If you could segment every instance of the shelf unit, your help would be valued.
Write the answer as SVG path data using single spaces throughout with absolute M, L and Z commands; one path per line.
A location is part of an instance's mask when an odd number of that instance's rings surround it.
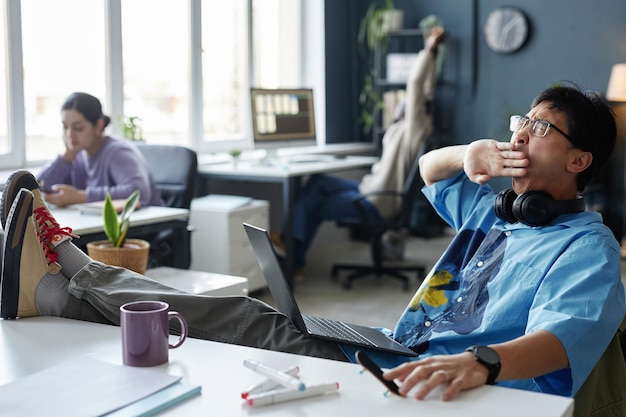
M 421 29 L 404 29 L 390 33 L 387 46 L 384 51 L 379 47 L 374 50 L 374 68 L 378 76 L 374 81 L 374 87 L 382 94 L 388 91 L 401 90 L 406 89 L 406 80 L 401 82 L 391 82 L 387 80 L 386 59 L 389 53 L 417 53 L 425 47 Z M 446 48 L 444 55 L 442 72 L 437 79 L 437 91 L 435 95 L 435 127 L 437 131 L 438 141 L 448 141 L 446 137 L 449 133 L 453 113 L 454 91 L 454 83 L 450 78 L 455 72 L 451 61 L 454 57 L 451 42 L 445 41 Z M 383 125 L 382 111 L 378 110 L 374 116 L 374 125 L 372 129 L 372 143 L 380 150 L 381 142 L 385 132 Z M 446 36 L 450 40 L 449 31 Z
M 384 52 L 379 45 L 374 51 L 374 66 L 377 77 L 374 81 L 375 86 L 382 96 L 385 92 L 404 90 L 407 82 L 391 82 L 387 80 L 387 71 L 386 60 L 389 53 L 418 53 L 423 47 L 423 35 L 421 29 L 402 29 L 402 30 L 391 32 Z M 372 140 L 375 146 L 380 149 L 382 138 L 385 132 L 383 125 L 383 116 L 381 110 L 377 110 L 374 116 L 374 125 L 372 129 Z

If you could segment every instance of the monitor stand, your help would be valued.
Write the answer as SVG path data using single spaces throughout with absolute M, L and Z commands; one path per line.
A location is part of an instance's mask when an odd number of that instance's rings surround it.
M 281 157 L 278 152 L 279 148 L 269 148 L 265 150 L 265 154 L 260 160 L 260 164 L 268 166 L 277 166 L 285 164 L 284 158 Z

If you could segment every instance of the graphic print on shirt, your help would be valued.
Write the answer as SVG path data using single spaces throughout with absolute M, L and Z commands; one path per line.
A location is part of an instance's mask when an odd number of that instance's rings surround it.
M 480 327 L 489 299 L 487 284 L 498 272 L 504 256 L 506 241 L 504 234 L 500 231 L 492 229 L 486 236 L 482 231 L 461 231 L 441 259 L 436 268 L 412 299 L 401 320 L 402 324 L 396 330 L 395 339 L 418 353 L 422 353 L 428 349 L 432 332 L 440 333 L 450 331 L 465 335 Z

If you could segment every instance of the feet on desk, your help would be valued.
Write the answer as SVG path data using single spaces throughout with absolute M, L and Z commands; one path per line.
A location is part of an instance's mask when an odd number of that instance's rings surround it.
M 30 190 L 22 187 L 14 196 L 8 211 L 5 227 L 5 242 L 0 291 L 0 317 L 10 319 L 18 317 L 25 317 L 37 315 L 36 303 L 36 292 L 42 280 L 48 275 L 58 274 L 62 268 L 57 262 L 58 255 L 55 250 L 56 246 L 74 236 L 69 228 L 61 228 L 48 210 L 44 203 L 39 207 L 35 207 L 36 198 Z M 9 199 L 5 199 L 2 204 L 8 204 Z

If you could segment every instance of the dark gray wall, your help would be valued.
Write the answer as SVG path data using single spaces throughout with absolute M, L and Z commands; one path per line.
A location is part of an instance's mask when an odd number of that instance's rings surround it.
M 513 112 L 525 113 L 531 101 L 538 92 L 558 81 L 569 80 L 586 89 L 605 93 L 611 67 L 614 63 L 626 62 L 626 0 L 524 0 L 395 0 L 396 7 L 404 10 L 406 28 L 417 27 L 420 20 L 431 13 L 440 17 L 449 33 L 445 78 L 451 103 L 444 103 L 445 110 L 451 113 L 450 139 L 452 143 L 464 143 L 480 137 L 504 138 L 507 134 L 507 116 Z M 358 54 L 357 35 L 359 22 L 367 7 L 367 3 L 359 0 L 326 1 L 327 139 L 331 142 L 358 141 L 366 140 L 355 127 L 358 122 L 358 98 L 364 70 L 362 56 Z M 482 26 L 489 12 L 500 5 L 512 5 L 524 10 L 530 22 L 531 33 L 526 45 L 517 53 L 506 55 L 494 53 L 486 47 L 482 33 Z
M 626 0 L 395 0 L 395 6 L 405 11 L 404 28 L 416 28 L 421 19 L 433 13 L 443 20 L 448 36 L 443 85 L 438 89 L 437 109 L 439 123 L 439 145 L 462 143 L 485 137 L 506 140 L 511 136 L 508 130 L 508 116 L 513 113 L 526 113 L 532 100 L 538 92 L 559 81 L 571 81 L 585 89 L 605 94 L 612 64 L 626 62 Z M 366 61 L 359 53 L 357 42 L 358 25 L 369 3 L 361 0 L 328 0 L 326 6 L 327 141 L 334 142 L 369 141 L 358 125 L 359 106 L 358 101 Z M 530 24 L 530 36 L 524 47 L 516 53 L 505 55 L 490 51 L 483 40 L 482 27 L 489 12 L 499 6 L 516 6 L 526 14 Z M 622 236 L 624 188 L 624 142 L 622 133 L 603 181 L 603 192 L 599 198 L 604 199 L 605 219 L 618 239 Z M 492 182 L 495 189 L 507 187 L 509 180 L 501 179 Z M 617 105 L 619 114 L 624 115 L 623 105 Z M 618 117 L 618 124 L 626 122 Z

